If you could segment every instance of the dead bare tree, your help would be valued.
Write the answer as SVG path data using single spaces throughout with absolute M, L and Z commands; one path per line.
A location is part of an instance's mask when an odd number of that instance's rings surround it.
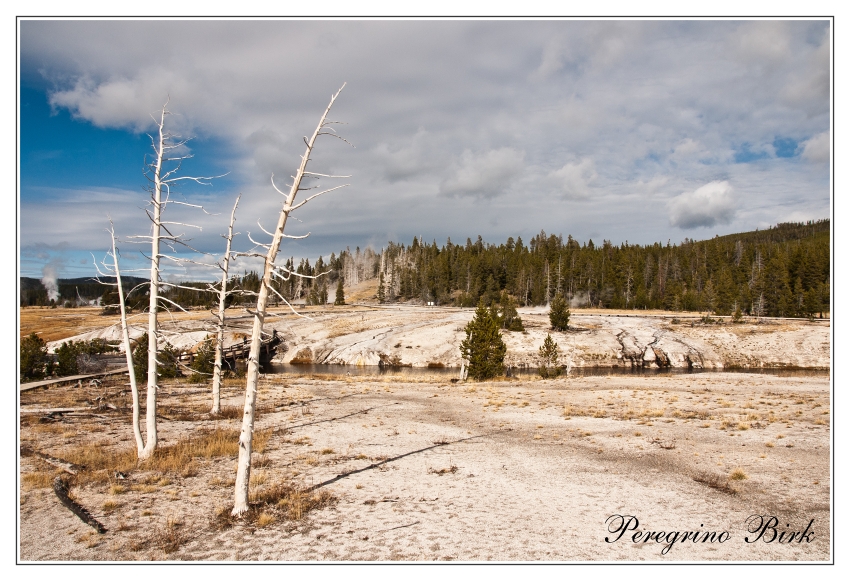
M 151 236 L 136 236 L 132 238 L 151 239 L 148 333 L 148 366 L 145 447 L 139 455 L 139 459 L 146 459 L 153 454 L 158 442 L 156 414 L 158 367 L 157 355 L 159 334 L 158 315 L 161 301 L 179 308 L 180 306 L 159 294 L 159 288 L 162 283 L 160 261 L 165 258 L 180 264 L 181 260 L 162 252 L 160 247 L 163 243 L 173 251 L 178 244 L 198 252 L 189 246 L 185 238 L 179 234 L 175 235 L 171 230 L 175 225 L 201 229 L 191 224 L 162 220 L 163 211 L 170 203 L 204 210 L 201 206 L 171 199 L 172 187 L 180 181 L 190 181 L 203 185 L 210 185 L 210 180 L 219 177 L 178 176 L 182 161 L 193 156 L 186 154 L 180 154 L 179 150 L 190 140 L 181 140 L 165 129 L 166 116 L 171 114 L 165 103 L 158 118 L 153 118 L 158 131 L 156 138 L 149 135 L 154 153 L 151 162 L 147 164 L 148 179 L 153 183 L 150 188 L 152 209 L 145 210 L 152 223 Z M 167 170 L 165 164 L 176 164 Z
M 325 120 L 344 85 L 333 95 L 316 128 L 310 139 L 304 138 L 306 149 L 293 180 L 288 194 L 284 194 L 274 183 L 274 178 L 272 174 L 272 185 L 277 192 L 286 197 L 276 227 L 270 245 L 259 245 L 267 249 L 264 259 L 264 271 L 254 315 L 251 344 L 248 360 L 246 391 L 243 419 L 239 442 L 239 453 L 232 516 L 240 515 L 248 510 L 249 487 L 251 463 L 252 443 L 259 372 L 259 362 L 261 339 L 269 293 L 274 292 L 283 302 L 291 307 L 286 299 L 272 287 L 272 277 L 280 277 L 286 280 L 295 273 L 290 269 L 276 265 L 275 261 L 283 238 L 303 238 L 307 236 L 291 236 L 284 233 L 285 225 L 290 214 L 314 198 L 329 192 L 350 185 L 346 184 L 327 189 L 307 197 L 298 204 L 294 204 L 297 192 L 311 188 L 302 188 L 301 183 L 304 177 L 351 177 L 313 173 L 306 170 L 312 152 L 318 135 L 327 135 L 343 139 L 335 134 L 331 126 L 334 122 Z
M 219 305 L 216 320 L 218 327 L 212 390 L 213 401 L 211 413 L 216 414 L 220 413 L 220 392 L 222 365 L 222 358 L 225 324 L 225 304 L 228 293 L 227 289 L 228 271 L 231 258 L 231 248 L 236 210 L 241 197 L 241 193 L 234 204 L 227 235 L 226 251 L 220 267 L 223 271 L 221 285 L 219 293 Z
M 111 251 L 108 255 L 112 257 L 112 265 L 101 262 L 105 270 L 101 270 L 96 261 L 94 261 L 98 274 L 98 283 L 111 285 L 100 280 L 100 276 L 114 277 L 119 300 L 120 320 L 131 389 L 133 410 L 132 421 L 132 427 L 139 458 L 144 448 L 144 442 L 140 429 L 140 406 L 139 393 L 136 380 L 132 351 L 127 320 L 125 300 L 119 265 L 119 255 L 116 243 L 114 225 L 110 219 Z

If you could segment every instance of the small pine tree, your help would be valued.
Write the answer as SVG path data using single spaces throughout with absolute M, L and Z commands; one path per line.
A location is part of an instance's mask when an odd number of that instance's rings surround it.
M 377 293 L 377 299 L 379 303 L 383 304 L 386 300 L 384 277 L 383 273 L 380 273 L 379 278 L 379 283 Z
M 549 316 L 552 330 L 559 331 L 568 331 L 569 323 L 570 312 L 566 301 L 560 293 L 557 293 L 550 304 L 550 311 Z
M 499 330 L 499 324 L 482 300 L 477 307 L 474 317 L 465 327 L 466 337 L 461 343 L 460 349 L 463 357 L 469 361 L 468 376 L 477 380 L 484 380 L 504 374 L 504 360 L 506 352 L 506 347 Z
M 48 361 L 46 343 L 36 333 L 32 333 L 21 341 L 20 346 L 20 373 L 22 378 L 31 379 L 41 379 L 44 375 L 45 362 Z
M 146 333 L 136 340 L 136 345 L 132 353 L 134 373 L 138 382 L 144 382 L 147 380 L 148 358 L 148 334 Z
M 524 329 L 521 319 L 518 314 L 516 301 L 509 295 L 505 292 L 502 292 L 500 300 L 500 322 L 502 328 L 511 331 L 523 331 Z
M 193 372 L 189 379 L 193 383 L 204 383 L 213 375 L 215 360 L 215 352 L 216 342 L 215 338 L 208 336 L 198 347 L 191 365 Z
M 741 310 L 740 305 L 737 305 L 734 313 L 732 317 L 733 324 L 734 323 L 741 323 L 743 319 L 743 315 Z
M 559 363 L 560 354 L 557 344 L 547 332 L 547 336 L 538 352 L 540 362 L 538 370 L 539 375 L 543 378 L 552 378 L 561 375 L 561 369 Z
M 338 283 L 336 291 L 336 295 L 334 305 L 345 305 L 345 297 L 343 287 L 343 277 L 339 277 Z

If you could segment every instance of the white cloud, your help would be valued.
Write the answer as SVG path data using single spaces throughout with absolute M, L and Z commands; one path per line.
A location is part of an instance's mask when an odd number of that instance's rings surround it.
M 723 203 L 712 212 L 671 204 L 670 224 L 658 198 L 719 179 L 734 182 L 741 206 L 731 227 L 748 229 L 755 220 L 775 223 L 794 210 L 825 216 L 829 209 L 829 178 L 823 165 L 773 157 L 773 140 L 815 135 L 799 150 L 804 159 L 822 162 L 828 158 L 829 99 L 829 21 L 741 22 L 737 21 L 107 21 L 21 21 L 21 83 L 51 93 L 54 106 L 100 127 L 145 128 L 168 94 L 176 132 L 197 137 L 191 144 L 197 159 L 231 172 L 227 189 L 212 189 L 225 222 L 237 190 L 245 193 L 237 218 L 240 231 L 255 230 L 257 217 L 275 216 L 281 201 L 268 184 L 271 172 L 284 182 L 298 164 L 303 135 L 310 133 L 333 91 L 349 81 L 330 117 L 350 124 L 336 127 L 357 149 L 330 138 L 318 144 L 312 170 L 352 176 L 350 188 L 315 200 L 292 225 L 294 233 L 314 232 L 297 251 L 312 256 L 375 239 L 376 233 L 408 242 L 414 236 L 461 239 L 480 233 L 496 240 L 548 231 L 585 238 L 592 232 L 640 243 L 673 237 L 684 224 L 727 223 Z M 150 226 L 138 204 L 88 197 L 89 183 L 67 184 L 67 197 L 43 203 L 21 177 L 21 245 L 66 240 L 80 250 L 100 244 L 104 210 L 112 211 L 122 232 L 142 233 Z M 208 252 L 220 252 L 219 226 L 203 219 L 205 228 L 197 240 Z M 762 164 L 735 164 L 734 155 L 743 145 L 769 154 Z M 138 180 L 109 184 L 133 192 Z M 563 199 L 584 199 L 563 214 Z M 513 216 L 492 227 L 492 216 Z M 522 206 L 508 194 L 522 191 Z
M 801 143 L 798 150 L 803 158 L 816 163 L 828 163 L 830 160 L 830 133 L 827 131 L 817 135 L 806 141 Z
M 693 191 L 683 193 L 671 200 L 669 204 L 669 219 L 671 225 L 684 229 L 689 229 L 703 227 L 711 227 L 717 224 L 729 224 L 735 215 L 736 203 L 732 195 L 732 188 L 728 181 L 713 181 Z
M 593 161 L 589 159 L 583 159 L 580 161 L 566 164 L 560 168 L 549 173 L 548 178 L 550 182 L 555 186 L 558 193 L 568 199 L 586 199 L 590 197 L 591 193 L 590 185 L 595 181 L 598 175 L 594 167 Z
M 187 81 L 174 71 L 142 69 L 134 79 L 114 78 L 98 83 L 87 77 L 79 78 L 73 88 L 57 91 L 51 94 L 50 102 L 53 107 L 67 109 L 76 117 L 87 120 L 99 127 L 108 127 L 129 128 L 135 131 L 144 131 L 153 125 L 151 115 L 160 110 L 169 96 L 184 95 L 190 91 Z M 171 126 L 184 125 L 179 119 L 171 119 Z
M 451 174 L 441 182 L 439 189 L 440 194 L 445 196 L 462 197 L 466 196 L 473 197 L 494 198 L 508 192 L 513 182 L 522 171 L 525 153 L 511 148 L 502 148 L 475 155 L 470 150 L 464 150 L 459 161 L 455 163 Z

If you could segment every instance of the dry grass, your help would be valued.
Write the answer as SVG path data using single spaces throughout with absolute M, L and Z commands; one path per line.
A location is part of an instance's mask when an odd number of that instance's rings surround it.
M 33 332 L 38 333 L 40 337 L 46 341 L 52 341 L 64 339 L 86 332 L 105 328 L 119 322 L 119 315 L 101 316 L 101 307 L 81 307 L 72 309 L 39 307 L 21 307 L 19 311 L 20 315 L 20 336 L 24 337 Z M 200 320 L 209 316 L 208 312 L 203 310 L 184 312 L 173 311 L 169 316 L 169 320 Z
M 429 468 L 428 471 L 429 474 L 435 474 L 441 476 L 447 474 L 452 474 L 456 473 L 459 469 L 457 466 L 450 462 L 450 466 L 446 468 L 437 469 Z
M 52 484 L 55 475 L 49 472 L 39 471 L 37 472 L 26 473 L 22 475 L 21 481 L 24 492 L 35 489 L 50 488 Z
M 271 437 L 274 433 L 274 429 L 270 428 L 264 430 L 256 431 L 253 436 L 252 447 L 252 451 L 262 455 L 266 450 L 270 441 Z M 238 439 L 238 432 L 237 434 L 237 441 Z M 238 440 L 237 442 L 237 448 L 238 446 Z
M 165 525 L 157 530 L 153 537 L 156 546 L 161 549 L 167 554 L 175 552 L 190 538 L 186 529 L 185 524 L 182 520 L 175 517 L 169 517 Z
M 729 476 L 729 480 L 740 481 L 744 480 L 748 478 L 748 476 L 744 470 L 739 467 L 734 469 Z
M 170 473 L 188 476 L 197 471 L 197 467 L 194 462 L 194 458 L 236 457 L 238 452 L 239 429 L 216 428 L 212 430 L 201 432 L 197 435 L 188 439 L 179 441 L 173 445 L 159 449 L 151 458 L 142 462 L 141 466 L 146 469 L 164 473 Z
M 243 517 L 244 521 L 259 528 L 268 526 L 279 520 L 292 521 L 299 521 L 312 511 L 333 505 L 338 500 L 333 494 L 326 490 L 310 491 L 295 483 L 284 481 L 278 481 L 252 490 L 249 495 L 249 510 Z M 212 522 L 212 528 L 217 529 L 228 528 L 242 519 L 231 517 L 231 507 L 219 507 Z
M 241 419 L 245 410 L 236 406 L 223 406 L 218 414 L 214 414 L 213 417 L 217 419 Z
M 137 464 L 137 456 L 135 447 L 126 447 L 120 448 L 110 447 L 108 442 L 94 442 L 89 444 L 76 446 L 62 452 L 61 458 L 67 461 L 85 468 L 77 474 L 76 483 L 82 485 L 88 483 L 102 483 L 109 482 L 115 471 L 128 472 L 136 468 Z
M 722 492 L 730 494 L 737 494 L 738 490 L 731 485 L 727 477 L 713 473 L 701 472 L 692 477 L 694 481 L 705 484 L 710 487 Z
M 102 508 L 105 514 L 110 514 L 122 505 L 114 500 L 108 500 L 103 503 Z

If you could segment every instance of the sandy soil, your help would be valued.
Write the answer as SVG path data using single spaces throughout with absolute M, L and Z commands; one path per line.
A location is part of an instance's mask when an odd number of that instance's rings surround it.
M 25 560 L 278 560 L 643 561 L 758 560 L 821 561 L 830 559 L 830 397 L 828 377 L 705 372 L 667 376 L 617 376 L 452 384 L 439 377 L 376 379 L 266 376 L 261 384 L 259 430 L 272 430 L 253 477 L 255 494 L 279 482 L 318 485 L 336 500 L 300 519 L 273 518 L 221 528 L 214 514 L 232 502 L 235 455 L 195 460 L 193 470 L 159 472 L 133 467 L 120 482 L 113 474 L 81 474 L 71 493 L 109 529 L 100 536 L 61 505 L 48 484 L 57 470 L 34 456 L 20 458 L 20 559 Z M 103 388 L 66 387 L 21 394 L 21 443 L 59 458 L 79 445 L 119 451 L 132 445 L 126 387 L 117 379 Z M 173 384 L 162 387 L 160 434 L 166 447 L 214 426 L 236 427 L 237 419 L 214 419 L 205 414 L 210 395 L 204 386 Z M 632 515 L 640 519 L 636 531 L 729 531 L 724 543 L 677 543 L 665 556 L 656 541 L 634 543 L 629 536 L 609 544 L 611 515 Z M 747 519 L 752 515 L 777 516 L 778 530 L 803 530 L 812 519 L 810 543 L 747 543 Z M 39 422 L 45 408 L 80 408 L 80 413 L 54 422 Z M 243 385 L 232 381 L 225 386 L 226 405 L 241 405 Z M 91 408 L 97 402 L 110 401 L 118 410 Z

